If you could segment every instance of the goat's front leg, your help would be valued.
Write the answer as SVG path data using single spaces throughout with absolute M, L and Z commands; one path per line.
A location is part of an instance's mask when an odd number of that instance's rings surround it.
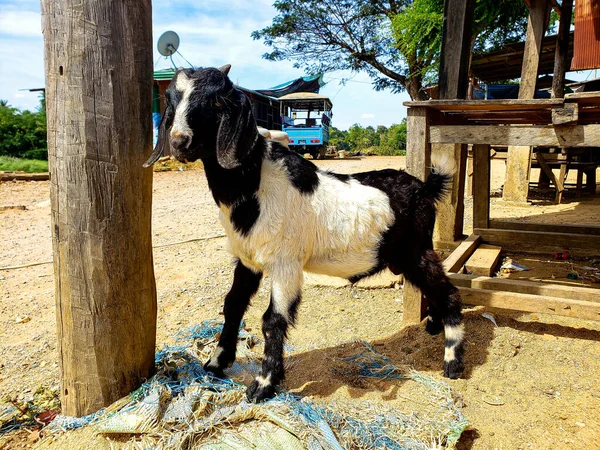
M 303 279 L 302 265 L 291 265 L 287 264 L 281 266 L 271 274 L 273 280 L 270 305 L 263 316 L 263 324 L 262 329 L 265 340 L 264 356 L 260 373 L 247 390 L 247 398 L 251 401 L 260 401 L 274 396 L 276 387 L 284 377 L 283 349 L 289 326 L 294 324 L 301 297 L 301 290 Z
M 218 345 L 212 357 L 204 366 L 205 370 L 210 371 L 220 378 L 224 377 L 223 370 L 228 367 L 235 361 L 237 340 L 240 324 L 251 298 L 257 291 L 262 277 L 262 273 L 256 273 L 247 268 L 238 260 L 234 273 L 234 278 L 232 286 L 224 301 L 224 311 L 225 321 Z

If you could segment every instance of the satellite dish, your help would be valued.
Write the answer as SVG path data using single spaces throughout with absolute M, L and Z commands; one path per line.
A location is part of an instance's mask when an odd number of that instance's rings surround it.
M 178 48 L 180 42 L 179 37 L 174 31 L 167 31 L 162 34 L 158 40 L 157 47 L 160 54 L 167 57 L 170 56 L 176 52 Z

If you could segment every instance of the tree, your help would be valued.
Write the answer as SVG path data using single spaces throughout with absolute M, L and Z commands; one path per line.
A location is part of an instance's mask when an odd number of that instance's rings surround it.
M 36 159 L 47 159 L 46 120 L 44 101 L 42 97 L 37 112 L 32 112 L 27 110 L 23 111 L 10 106 L 6 100 L 0 100 L 0 155 L 4 155 Z
M 367 73 L 372 78 L 375 90 L 390 89 L 394 92 L 407 91 L 413 100 L 426 98 L 423 88 L 424 84 L 435 80 L 440 50 L 444 0 L 278 0 L 274 5 L 278 13 L 271 25 L 252 33 L 253 39 L 261 39 L 274 50 L 262 56 L 269 60 L 292 60 L 296 67 L 302 67 L 310 73 L 344 70 Z M 476 0 L 472 48 L 482 49 L 496 47 L 510 40 L 516 40 L 525 34 L 527 22 L 527 8 L 522 0 Z

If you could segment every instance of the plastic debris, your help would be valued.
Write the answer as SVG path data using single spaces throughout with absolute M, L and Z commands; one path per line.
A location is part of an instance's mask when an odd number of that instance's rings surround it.
M 482 317 L 483 317 L 489 320 L 497 327 L 498 327 L 497 323 L 494 316 L 490 313 L 486 313 L 488 312 L 484 313 L 483 312 Z
M 260 354 L 248 351 L 258 339 L 241 328 L 237 359 L 246 361 L 235 364 L 225 372 L 235 379 L 219 379 L 204 371 L 202 364 L 215 348 L 223 325 L 215 321 L 207 321 L 200 325 L 180 331 L 176 339 L 183 345 L 167 347 L 156 354 L 157 374 L 138 390 L 96 414 L 79 419 L 59 416 L 45 429 L 49 432 L 88 426 L 93 433 L 133 435 L 128 443 L 140 448 L 181 449 L 291 449 L 340 450 L 348 448 L 366 449 L 423 450 L 442 447 L 453 448 L 468 424 L 455 402 L 448 384 L 408 368 L 398 368 L 366 342 L 356 343 L 356 354 L 345 359 L 344 375 L 362 379 L 406 380 L 417 383 L 418 399 L 407 412 L 374 402 L 339 401 L 323 404 L 282 391 L 274 399 L 258 404 L 248 403 L 245 394 L 246 386 L 238 381 L 243 373 L 258 374 Z M 59 434 L 52 439 L 62 439 Z
M 578 280 L 580 278 L 578 273 L 573 271 L 568 273 L 567 278 L 571 280 Z
M 502 265 L 500 269 L 502 273 L 509 273 L 523 271 L 528 271 L 529 269 L 527 267 L 514 262 L 513 260 L 509 258 L 505 258 Z
M 487 394 L 486 394 L 482 396 L 482 400 L 486 403 L 493 406 L 501 406 L 505 404 L 505 403 L 500 397 Z

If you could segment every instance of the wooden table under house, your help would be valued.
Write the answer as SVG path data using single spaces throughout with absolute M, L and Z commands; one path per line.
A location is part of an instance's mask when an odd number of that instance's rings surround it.
M 473 162 L 473 234 L 460 244 L 443 263 L 453 284 L 459 287 L 465 304 L 520 311 L 549 313 L 586 319 L 600 320 L 600 289 L 559 285 L 464 274 L 459 273 L 464 263 L 480 244 L 500 245 L 503 250 L 552 255 L 560 246 L 568 246 L 573 257 L 600 256 L 600 226 L 556 225 L 490 219 L 490 145 L 568 148 L 595 147 L 594 151 L 600 151 L 600 92 L 569 94 L 563 98 L 531 100 L 437 100 L 405 102 L 408 108 L 407 131 L 407 171 L 424 180 L 431 167 L 431 144 L 472 144 Z M 408 322 L 418 322 L 424 315 L 425 301 L 408 282 L 405 288 L 404 318 Z

